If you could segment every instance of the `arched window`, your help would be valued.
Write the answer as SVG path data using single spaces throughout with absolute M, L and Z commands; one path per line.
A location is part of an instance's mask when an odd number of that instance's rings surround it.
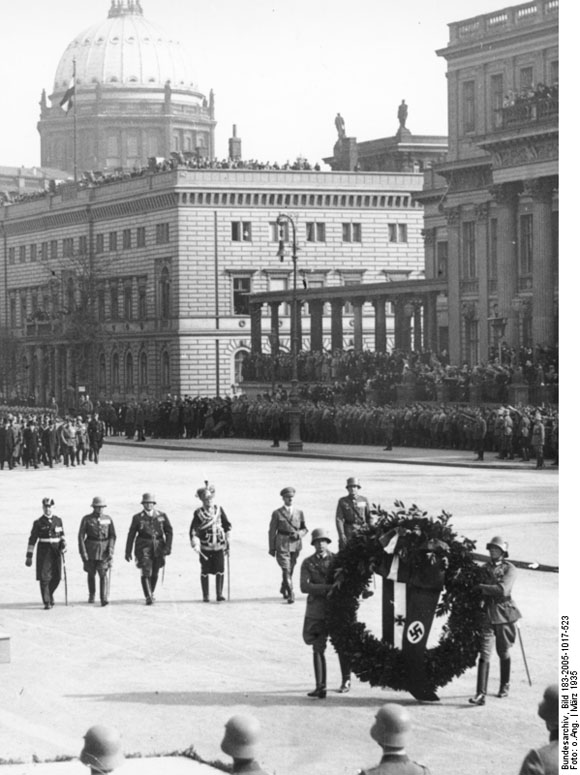
M 125 370 L 125 380 L 127 389 L 133 389 L 134 385 L 134 379 L 133 358 L 131 353 L 128 353 L 126 357 Z
M 148 383 L 148 361 L 146 352 L 142 351 L 140 355 L 139 360 L 139 382 L 141 386 L 146 386 Z
M 235 353 L 234 358 L 234 380 L 235 384 L 240 384 L 242 381 L 242 377 L 243 363 L 247 358 L 249 354 L 247 350 L 240 350 Z
M 118 352 L 114 352 L 112 356 L 111 365 L 112 384 L 113 388 L 118 390 L 120 386 L 119 358 Z
M 170 361 L 169 354 L 166 350 L 162 352 L 161 371 L 161 376 L 162 386 L 166 389 L 170 387 Z
M 167 267 L 164 267 L 161 273 L 160 282 L 160 317 L 164 320 L 168 320 L 170 316 L 170 288 L 169 271 Z
M 103 352 L 99 357 L 99 366 L 98 370 L 99 378 L 99 386 L 101 390 L 106 391 L 106 360 Z

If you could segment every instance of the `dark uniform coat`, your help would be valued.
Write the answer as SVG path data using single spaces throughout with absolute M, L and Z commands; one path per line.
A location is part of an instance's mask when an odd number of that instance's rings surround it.
M 356 494 L 354 498 L 348 495 L 340 498 L 337 505 L 336 516 L 336 523 L 339 539 L 339 548 L 342 549 L 358 528 L 366 524 L 370 524 L 371 518 L 369 505 L 368 501 L 364 496 Z
M 144 570 L 151 570 L 154 563 L 158 569 L 165 565 L 165 556 L 171 552 L 173 536 L 173 529 L 168 517 L 164 512 L 154 509 L 149 515 L 144 509 L 133 516 L 126 543 L 125 556 L 129 559 L 132 553 L 134 544 L 136 566 Z
M 201 572 L 202 577 L 211 574 L 223 574 L 225 567 L 225 555 L 228 550 L 228 540 L 227 535 L 231 530 L 232 525 L 220 505 L 212 504 L 208 510 L 203 506 L 195 510 L 189 532 L 191 543 L 195 539 L 199 540 Z
M 111 517 L 105 514 L 100 514 L 91 513 L 83 517 L 80 524 L 78 536 L 79 551 L 84 562 L 94 566 L 96 570 L 100 565 L 108 567 L 112 560 L 116 541 L 116 534 L 114 525 Z
M 512 588 L 515 581 L 516 569 L 511 563 L 502 559 L 499 563 L 488 562 L 484 567 L 486 578 L 486 583 L 481 583 L 480 588 L 485 600 L 485 611 L 487 620 L 491 624 L 506 624 L 514 622 L 521 618 L 521 614 L 511 597 Z
M 56 515 L 49 517 L 43 514 L 40 518 L 34 521 L 28 543 L 27 555 L 31 555 L 38 541 L 36 556 L 36 579 L 43 582 L 60 580 L 62 567 L 62 553 L 65 543 L 63 524 L 61 518 Z
M 291 570 L 291 555 L 294 554 L 296 558 L 303 547 L 301 539 L 308 531 L 305 524 L 304 515 L 301 510 L 291 507 L 282 506 L 272 513 L 269 529 L 269 552 L 276 557 L 278 563 L 282 569 Z
M 330 551 L 321 557 L 316 553 L 308 557 L 301 563 L 300 582 L 301 592 L 308 594 L 303 629 L 303 640 L 308 645 L 312 645 L 315 651 L 324 652 L 328 634 L 326 622 L 327 596 L 330 589 L 330 568 L 333 556 Z
M 359 775 L 430 775 L 428 768 L 413 761 L 405 754 L 401 755 L 391 754 L 384 754 L 378 766 L 372 768 L 360 771 Z

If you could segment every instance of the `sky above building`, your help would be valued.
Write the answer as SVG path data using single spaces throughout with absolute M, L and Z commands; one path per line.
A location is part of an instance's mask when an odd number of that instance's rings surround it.
M 407 126 L 413 134 L 447 134 L 446 61 L 434 52 L 448 44 L 447 24 L 507 7 L 503 0 L 407 0 L 398 4 L 392 0 L 282 0 L 140 0 L 146 18 L 177 38 L 188 52 L 200 91 L 207 94 L 214 89 L 216 109 L 216 156 L 225 158 L 233 123 L 242 139 L 242 157 L 282 162 L 303 156 L 314 163 L 331 154 L 336 137 L 334 118 L 339 111 L 345 119 L 347 135 L 357 137 L 359 141 L 394 135 L 398 127 L 397 108 L 403 98 L 409 106 Z M 3 54 L 3 119 L 0 123 L 0 162 L 7 165 L 38 165 L 41 156 L 37 125 L 42 88 L 50 95 L 58 62 L 67 45 L 81 31 L 106 18 L 111 0 L 30 0 L 19 3 L 3 3 L 0 19 L 0 49 Z

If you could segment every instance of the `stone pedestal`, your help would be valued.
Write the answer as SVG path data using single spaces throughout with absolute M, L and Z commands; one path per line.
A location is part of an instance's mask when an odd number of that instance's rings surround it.
M 356 137 L 346 137 L 338 140 L 335 144 L 333 151 L 334 160 L 333 165 L 333 170 L 338 171 L 354 171 L 358 162 L 358 150 Z

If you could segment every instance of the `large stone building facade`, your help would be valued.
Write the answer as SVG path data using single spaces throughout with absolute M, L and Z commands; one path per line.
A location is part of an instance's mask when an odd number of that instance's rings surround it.
M 112 0 L 107 19 L 91 26 L 76 36 L 62 55 L 56 70 L 53 90 L 49 97 L 42 93 L 40 118 L 38 125 L 41 143 L 41 165 L 80 173 L 87 171 L 108 171 L 146 166 L 148 157 L 170 157 L 172 152 L 197 154 L 202 157 L 214 158 L 214 93 L 207 98 L 196 85 L 187 55 L 179 43 L 145 18 L 139 0 Z M 76 73 L 74 105 L 66 114 L 60 104 L 71 83 Z
M 451 24 L 449 44 L 437 53 L 448 61 L 449 152 L 446 160 L 426 172 L 424 191 L 415 198 L 425 206 L 426 277 L 447 280 L 446 301 L 439 310 L 439 342 L 447 344 L 452 361 L 474 363 L 506 344 L 510 347 L 552 347 L 557 343 L 558 283 L 558 0 L 538 0 Z
M 332 334 L 330 308 L 324 311 L 319 332 L 323 346 L 356 346 L 373 346 L 375 322 L 373 307 L 348 304 L 348 286 L 420 278 L 423 270 L 423 209 L 411 196 L 421 187 L 422 175 L 415 173 L 396 174 L 298 171 L 193 170 L 183 166 L 167 172 L 147 172 L 123 181 L 94 185 L 69 184 L 56 193 L 4 207 L 0 210 L 0 322 L 11 347 L 0 390 L 8 395 L 32 395 L 42 404 L 53 394 L 59 401 L 69 391 L 120 400 L 168 394 L 227 394 L 240 380 L 241 362 L 252 346 L 249 293 L 283 291 L 293 286 L 293 264 L 278 257 L 280 233 L 276 221 L 280 213 L 290 214 L 296 226 L 300 280 L 312 288 L 345 286 L 341 342 Z M 280 348 L 290 350 L 290 305 L 282 303 L 277 310 Z M 266 320 L 260 348 L 269 352 L 271 322 Z M 392 346 L 393 310 L 386 308 L 386 336 Z M 304 348 L 310 347 L 310 323 L 306 319 L 302 332 Z

